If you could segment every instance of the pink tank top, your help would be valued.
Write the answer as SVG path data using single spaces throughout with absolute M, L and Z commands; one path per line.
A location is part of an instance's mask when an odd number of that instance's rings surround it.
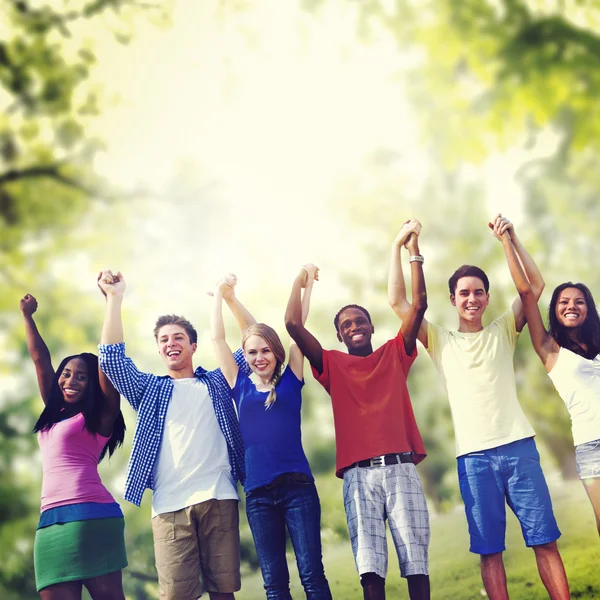
M 84 428 L 84 414 L 79 413 L 52 426 L 50 430 L 38 432 L 38 441 L 41 451 L 43 478 L 41 498 L 41 511 L 65 505 L 86 502 L 109 503 L 115 500 L 102 483 L 98 471 L 98 459 L 109 438 L 99 434 L 93 435 Z

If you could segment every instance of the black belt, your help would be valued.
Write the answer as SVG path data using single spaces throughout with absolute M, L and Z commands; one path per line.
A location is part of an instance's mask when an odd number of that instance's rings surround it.
M 353 464 L 352 467 L 358 466 L 359 467 L 368 467 L 390 465 L 404 463 L 414 463 L 414 453 L 410 452 L 403 452 L 405 453 L 392 454 L 388 454 L 371 458 L 369 459 L 359 461 Z
M 264 486 L 261 486 L 262 489 L 272 489 L 279 486 L 289 483 L 312 483 L 313 479 L 309 476 L 304 473 L 296 472 L 291 472 L 289 473 L 285 473 L 279 476 L 270 483 Z

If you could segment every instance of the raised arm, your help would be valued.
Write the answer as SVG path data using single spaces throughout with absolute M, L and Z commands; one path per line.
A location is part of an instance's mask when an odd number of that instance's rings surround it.
M 302 325 L 305 325 L 309 313 L 310 305 L 310 300 L 314 283 L 318 278 L 318 267 L 311 263 L 307 263 L 302 267 L 307 273 L 307 277 L 303 288 L 301 301 L 302 313 Z M 299 380 L 303 380 L 304 355 L 293 337 L 289 349 L 289 365 L 293 372 Z
M 108 377 L 100 367 L 100 360 L 98 368 L 100 386 L 105 398 L 105 402 L 103 406 L 101 415 L 102 429 L 105 431 L 111 431 L 120 410 L 120 395 L 113 385 Z M 119 291 L 121 300 L 125 289 L 125 283 L 123 277 L 120 272 L 114 275 L 109 271 L 102 271 L 98 276 L 97 282 L 100 289 L 106 297 L 107 303 L 107 314 L 108 312 L 108 304 L 113 302 L 112 297 Z M 123 336 L 120 309 L 120 302 L 118 308 L 118 320 L 119 334 L 122 342 Z M 101 336 L 101 343 L 118 343 L 116 342 L 104 342 L 105 337 L 106 319 L 105 320 Z M 111 295 L 106 292 L 105 287 L 111 290 Z
M 211 315 L 211 336 L 214 350 L 218 364 L 230 388 L 234 388 L 238 373 L 238 366 L 227 343 L 226 338 L 222 312 L 222 305 L 225 294 L 232 298 L 232 302 L 228 303 L 241 327 L 247 321 L 247 317 L 242 317 L 245 313 L 253 319 L 251 316 L 236 298 L 233 292 L 233 286 L 236 282 L 224 277 L 218 284 L 213 294 L 213 307 Z M 236 307 L 236 312 L 232 307 L 232 305 Z M 251 322 L 242 328 L 245 329 Z
M 123 275 L 119 272 L 115 275 L 109 270 L 101 272 L 98 277 L 98 287 L 106 299 L 106 310 L 99 349 L 99 363 L 102 371 L 101 380 L 101 385 L 112 382 L 118 392 L 124 396 L 134 409 L 138 411 L 150 375 L 139 371 L 131 359 L 126 356 L 124 350 L 121 308 L 126 285 Z
M 308 307 L 310 300 L 310 293 L 306 297 L 306 290 L 304 295 L 305 301 L 302 296 L 302 289 L 307 287 L 309 277 L 309 273 L 306 267 L 302 267 L 294 282 L 286 310 L 285 317 L 285 322 L 286 328 L 292 339 L 297 345 L 302 355 L 307 357 L 310 363 L 320 375 L 323 371 L 322 347 L 316 338 L 306 329 L 304 325 L 308 312 Z
M 559 346 L 545 328 L 539 309 L 537 297 L 523 269 L 522 263 L 518 256 L 508 228 L 500 221 L 496 219 L 494 224 L 488 223 L 495 237 L 501 241 L 509 268 L 510 273 L 517 290 L 525 318 L 528 324 L 532 343 L 537 353 L 548 372 L 552 369 L 558 357 Z
M 225 301 L 236 320 L 242 332 L 243 332 L 251 325 L 256 324 L 256 320 L 253 316 L 238 299 L 235 293 L 235 286 L 237 283 L 237 278 L 234 274 L 230 273 L 220 281 L 217 287 L 221 288 L 222 299 Z M 225 283 L 227 285 L 221 285 L 221 283 Z
M 416 218 L 406 221 L 392 244 L 388 281 L 388 301 L 393 310 L 402 321 L 402 332 L 406 350 L 410 353 L 407 339 L 412 337 L 412 330 L 416 325 L 416 337 L 426 348 L 428 344 L 427 333 L 427 322 L 423 317 L 427 305 L 426 298 L 425 284 L 423 276 L 422 263 L 417 260 L 411 261 L 412 297 L 412 304 L 408 302 L 401 258 L 401 252 L 402 246 L 406 246 L 411 257 L 419 256 L 418 237 L 421 231 L 421 224 Z M 406 324 L 404 323 L 407 319 L 411 320 Z
M 509 234 L 512 244 L 525 275 L 529 281 L 536 303 L 541 296 L 545 285 L 542 275 L 535 262 L 523 246 L 517 236 L 513 224 L 506 218 L 498 214 L 492 223 L 494 234 L 502 236 L 506 230 Z M 513 302 L 512 309 L 515 316 L 516 331 L 520 332 L 527 321 L 522 301 L 519 296 Z
M 51 356 L 49 350 L 39 332 L 33 318 L 33 314 L 37 310 L 38 304 L 36 299 L 31 294 L 27 294 L 20 300 L 20 309 L 24 318 L 27 348 L 35 366 L 38 384 L 43 402 L 46 404 L 49 398 L 52 381 L 54 374 L 54 370 L 51 363 Z

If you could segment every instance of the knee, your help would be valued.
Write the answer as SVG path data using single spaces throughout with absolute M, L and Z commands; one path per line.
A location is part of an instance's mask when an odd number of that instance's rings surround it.
M 373 572 L 369 572 L 361 575 L 360 581 L 363 588 L 384 588 L 385 584 L 385 579 Z
M 502 558 L 503 552 L 488 554 L 480 554 L 480 562 L 483 568 L 489 566 L 502 562 Z
M 533 546 L 533 549 L 536 554 L 540 553 L 541 554 L 558 554 L 558 549 L 556 541 L 547 543 Z

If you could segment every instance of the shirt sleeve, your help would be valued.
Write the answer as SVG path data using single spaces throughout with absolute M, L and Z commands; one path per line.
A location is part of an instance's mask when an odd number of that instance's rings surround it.
M 125 353 L 125 343 L 118 344 L 102 344 L 98 346 L 100 367 L 110 380 L 119 393 L 123 396 L 136 411 L 138 410 L 146 387 L 151 376 L 150 374 L 139 371 L 131 359 Z
M 248 377 L 251 373 L 251 370 L 247 362 L 244 357 L 242 348 L 238 348 L 233 355 L 236 362 L 240 371 L 244 372 Z
M 311 369 L 314 377 L 325 389 L 328 393 L 330 392 L 329 385 L 329 376 L 330 360 L 331 351 L 327 350 L 322 350 L 322 360 L 323 370 L 321 374 L 311 365 Z
M 393 341 L 397 349 L 402 364 L 405 377 L 407 377 L 411 367 L 415 360 L 418 354 L 418 349 L 416 343 L 412 354 L 409 355 L 406 351 L 404 340 L 400 329 L 397 335 Z
M 442 343 L 444 329 L 428 321 L 427 331 L 428 341 L 427 351 L 434 363 L 434 364 L 439 365 L 439 361 Z
M 249 377 L 241 368 L 239 368 L 235 383 L 232 389 L 232 396 L 237 409 L 239 415 L 240 404 L 244 389 L 247 384 Z
M 516 330 L 516 326 L 514 313 L 512 307 L 493 322 L 493 325 L 498 327 L 507 338 L 511 347 L 515 349 L 519 334 Z

